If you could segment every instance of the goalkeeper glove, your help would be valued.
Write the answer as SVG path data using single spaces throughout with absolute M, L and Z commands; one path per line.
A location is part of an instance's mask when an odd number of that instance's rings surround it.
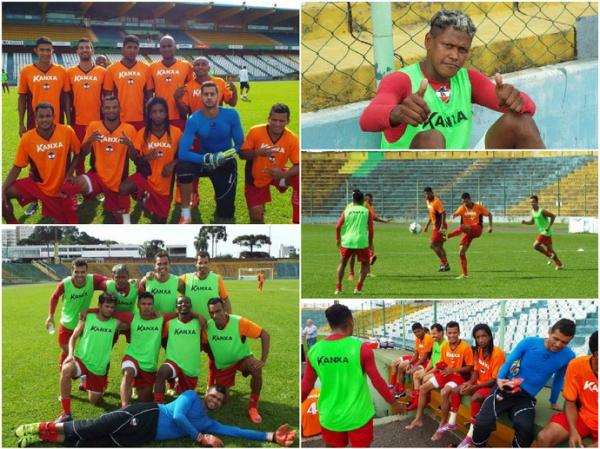
M 224 445 L 222 441 L 217 437 L 213 435 L 209 434 L 199 434 L 196 439 L 196 440 L 201 446 L 208 447 L 224 447 Z
M 206 167 L 213 170 L 219 167 L 228 161 L 235 158 L 237 154 L 236 150 L 233 148 L 222 152 L 205 154 L 203 162 Z

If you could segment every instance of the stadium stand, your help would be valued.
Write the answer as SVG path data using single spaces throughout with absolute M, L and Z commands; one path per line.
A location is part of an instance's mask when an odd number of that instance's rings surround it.
M 299 44 L 298 36 L 293 34 L 285 33 L 260 33 L 264 36 L 285 46 L 298 46 Z
M 114 26 L 94 26 L 92 29 L 97 38 L 98 41 L 105 41 L 110 42 L 124 38 L 124 33 L 122 32 L 120 27 Z
M 256 58 L 266 64 L 276 69 L 279 73 L 284 74 L 290 74 L 294 72 L 294 69 L 287 65 L 283 63 L 275 57 L 270 55 L 257 55 Z M 259 63 L 259 61 L 256 62 Z
M 35 41 L 39 36 L 46 36 L 55 41 L 76 41 L 82 37 L 86 37 L 92 40 L 95 40 L 93 35 L 89 33 L 87 28 L 74 26 L 61 26 L 37 24 L 34 26 L 27 24 L 3 23 L 2 32 L 3 39 L 14 40 L 31 40 Z
M 30 264 L 20 263 L 3 263 L 2 266 L 3 283 L 6 284 L 44 283 L 54 281 L 50 277 L 38 270 L 37 268 Z
M 266 36 L 260 34 L 247 32 L 228 32 L 206 31 L 195 31 L 191 30 L 186 33 L 198 43 L 209 45 L 234 45 L 242 43 L 245 45 L 278 45 L 278 42 Z
M 68 276 L 70 276 L 70 269 L 65 266 L 61 264 L 56 264 L 45 262 L 44 262 L 47 267 L 55 272 L 57 276 L 63 279 Z
M 260 69 L 251 64 L 240 56 L 236 55 L 226 55 L 225 57 L 230 60 L 233 65 L 237 67 L 238 71 L 244 66 L 246 66 L 249 73 L 251 77 L 258 78 L 263 77 L 267 74 Z
M 177 44 L 194 44 L 195 42 L 189 35 L 184 32 L 178 29 L 160 29 L 161 35 L 167 34 L 172 36 L 175 40 Z
M 296 263 L 275 263 L 275 272 L 274 276 L 277 278 L 299 278 L 299 265 L 296 261 Z

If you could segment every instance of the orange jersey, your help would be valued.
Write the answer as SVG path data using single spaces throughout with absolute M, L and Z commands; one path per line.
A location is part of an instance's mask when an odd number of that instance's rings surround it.
M 435 229 L 439 229 L 441 227 L 442 219 L 442 215 L 445 211 L 443 204 L 438 197 L 434 197 L 433 201 L 426 200 L 426 204 L 427 206 L 428 212 L 431 222 Z
M 201 100 L 201 89 L 202 83 L 200 83 L 195 79 L 194 79 L 185 84 L 186 91 L 181 101 L 190 108 L 192 113 L 196 112 L 198 110 L 203 108 L 203 104 Z M 215 83 L 217 85 L 218 99 L 218 103 L 221 104 L 230 100 L 232 96 L 232 92 L 226 82 L 222 78 L 216 77 L 211 77 L 208 81 Z
M 59 123 L 61 116 L 61 92 L 70 92 L 66 71 L 63 66 L 52 64 L 46 73 L 39 69 L 35 64 L 25 66 L 21 71 L 19 77 L 18 94 L 31 94 L 31 99 L 32 109 L 35 110 L 36 105 L 42 102 L 50 103 L 54 108 L 54 123 Z
M 493 379 L 497 379 L 497 375 L 500 368 L 505 363 L 505 355 L 501 349 L 495 346 L 493 347 L 492 355 L 488 358 L 484 358 L 483 349 L 478 347 L 477 355 L 475 359 L 474 370 L 478 372 L 477 384 L 479 385 L 487 382 Z
M 144 120 L 144 92 L 149 76 L 149 67 L 143 62 L 137 61 L 135 65 L 130 68 L 126 67 L 122 62 L 117 62 L 110 65 L 106 71 L 103 85 L 103 89 L 107 91 L 112 91 L 116 90 L 120 105 L 121 110 L 120 117 L 122 122 L 138 122 Z
M 312 389 L 305 401 L 302 403 L 301 412 L 301 418 L 302 436 L 306 438 L 312 436 L 317 435 L 321 433 L 321 429 L 317 405 L 320 394 L 320 389 Z
M 174 94 L 176 89 L 184 86 L 186 82 L 192 80 L 194 76 L 192 66 L 189 62 L 181 60 L 177 60 L 174 64 L 168 67 L 164 65 L 162 61 L 153 62 L 149 67 L 149 74 L 146 85 L 147 89 L 155 91 L 155 96 L 164 98 L 167 101 L 170 120 L 179 119 L 180 117 L 174 98 Z
M 468 209 L 464 204 L 458 207 L 454 214 L 456 216 L 461 216 L 461 223 L 468 226 L 477 225 L 481 226 L 483 221 L 482 216 L 490 217 L 490 211 L 481 204 L 474 203 L 472 208 Z
M 59 196 L 61 187 L 64 182 L 66 171 L 70 162 L 70 151 L 77 155 L 80 150 L 80 144 L 75 133 L 71 127 L 66 125 L 56 124 L 55 129 L 49 140 L 45 139 L 38 134 L 36 129 L 28 130 L 21 138 L 15 159 L 14 165 L 23 168 L 31 163 L 31 170 L 41 190 L 47 195 L 53 197 Z
M 591 355 L 574 358 L 567 366 L 563 391 L 563 395 L 567 401 L 578 402 L 579 415 L 588 428 L 598 432 L 598 379 L 591 367 Z
M 264 281 L 264 274 L 260 273 L 259 273 L 257 277 L 259 283 L 265 282 Z
M 80 125 L 87 125 L 91 122 L 100 120 L 101 101 L 102 87 L 106 71 L 103 67 L 96 65 L 90 71 L 85 72 L 78 66 L 70 67 L 67 71 L 67 79 L 71 90 L 73 94 L 73 105 L 75 112 L 75 124 Z
M 134 127 L 129 124 L 121 122 L 119 126 L 112 132 L 108 131 L 101 120 L 89 123 L 84 139 L 84 143 L 97 130 L 101 132 L 102 140 L 92 143 L 92 151 L 94 159 L 93 168 L 105 185 L 114 192 L 118 192 L 121 181 L 125 179 L 128 175 L 127 145 L 118 142 L 124 132 L 132 142 L 136 132 Z
M 433 339 L 429 334 L 425 334 L 423 339 L 416 339 L 415 344 L 415 352 L 417 356 L 417 361 L 423 357 L 428 353 L 432 352 L 433 343 Z
M 178 146 L 182 133 L 179 128 L 170 125 L 169 129 L 170 133 L 170 139 L 166 132 L 159 138 L 151 132 L 148 135 L 148 142 L 144 140 L 145 127 L 137 132 L 134 142 L 135 147 L 142 156 L 155 152 L 159 157 L 148 161 L 151 169 L 151 174 L 148 180 L 151 187 L 158 193 L 162 195 L 170 195 L 173 176 L 165 177 L 162 174 L 163 168 L 174 160 L 177 156 Z
M 250 129 L 241 147 L 241 151 L 253 151 L 261 148 L 275 146 L 276 153 L 269 157 L 261 156 L 256 157 L 246 162 L 246 164 L 252 163 L 251 172 L 254 186 L 259 187 L 263 187 L 269 185 L 273 179 L 266 169 L 275 167 L 282 168 L 286 167 L 288 160 L 294 165 L 299 164 L 299 141 L 297 136 L 286 128 L 279 139 L 273 143 L 270 137 L 267 130 L 268 125 L 257 125 Z
M 459 344 L 453 350 L 450 346 L 449 342 L 445 341 L 440 348 L 441 354 L 441 361 L 445 362 L 449 368 L 458 369 L 464 366 L 470 366 L 474 365 L 474 360 L 472 348 L 462 339 Z

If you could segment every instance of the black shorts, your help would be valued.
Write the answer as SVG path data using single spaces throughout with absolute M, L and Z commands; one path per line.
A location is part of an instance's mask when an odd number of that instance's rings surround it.
M 138 447 L 154 439 L 158 423 L 159 411 L 158 403 L 138 403 L 125 408 L 106 413 L 95 419 L 70 421 L 64 424 L 65 441 L 64 445 L 68 447 L 118 447 L 122 446 L 131 447 Z
M 249 82 L 240 82 L 240 90 L 245 88 L 249 90 L 250 89 L 250 85 Z

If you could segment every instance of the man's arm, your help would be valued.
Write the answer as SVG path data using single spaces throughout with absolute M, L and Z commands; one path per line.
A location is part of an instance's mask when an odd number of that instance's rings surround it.
M 263 367 L 265 363 L 266 364 L 270 348 L 270 336 L 267 331 L 266 332 L 263 328 L 259 337 L 261 340 L 261 360 L 263 363 Z
M 368 239 L 369 249 L 373 249 L 373 242 L 374 232 L 373 219 L 369 213 L 368 224 Z
M 22 169 L 21 167 L 13 166 L 8 174 L 2 187 L 3 197 L 6 197 L 6 192 L 9 187 L 17 180 L 20 173 Z
M 376 366 L 373 351 L 366 342 L 361 345 L 360 353 L 361 367 L 370 379 L 373 385 L 378 392 L 384 399 L 384 400 L 390 404 L 395 400 L 386 383 L 379 373 Z
M 337 247 L 340 248 L 341 246 L 341 229 L 343 225 L 345 220 L 345 215 L 343 211 L 339 219 L 337 224 L 336 225 L 336 237 Z
M 185 127 L 184 132 L 179 143 L 179 146 L 177 158 L 180 160 L 197 164 L 204 164 L 204 159 L 203 155 L 193 152 L 191 148 L 198 125 L 197 121 L 199 116 L 193 114 L 188 120 Z
M 65 360 L 66 363 L 68 359 L 73 359 L 74 355 L 74 351 L 76 342 L 83 332 L 84 327 L 85 325 L 85 321 L 81 320 L 80 320 L 72 335 L 69 340 L 68 347 L 68 356 Z
M 175 90 L 174 94 L 174 98 L 176 106 L 181 117 L 185 118 L 191 113 L 191 109 L 183 102 L 183 98 L 186 92 L 186 86 L 180 86 Z
M 526 338 L 517 344 L 517 346 L 510 353 L 506 359 L 505 363 L 501 367 L 498 373 L 498 377 L 497 382 L 499 383 L 503 380 L 505 381 L 508 377 L 510 368 L 513 364 L 513 363 L 522 358 L 529 343 L 529 338 Z
M 490 109 L 503 113 L 509 111 L 508 108 L 499 106 L 498 96 L 496 91 L 497 87 L 494 83 L 482 73 L 472 69 L 467 69 L 472 89 L 472 102 Z M 521 113 L 535 114 L 536 106 L 529 96 L 522 92 L 519 92 L 522 102 L 520 112 Z
M 230 109 L 235 112 L 233 121 L 232 126 L 233 124 L 232 131 L 232 138 L 234 142 L 234 146 L 238 154 L 240 153 L 240 149 L 244 141 L 244 134 L 242 126 L 239 115 L 236 110 Z
M 493 228 L 493 219 L 492 214 L 493 213 L 489 212 L 488 219 L 488 232 L 491 233 Z
M 69 126 L 73 126 L 72 102 L 72 101 L 70 92 L 64 92 L 64 90 L 61 94 L 61 103 L 63 106 L 66 118 L 66 122 Z
M 521 224 L 528 225 L 533 225 L 534 223 L 534 221 L 532 217 L 531 219 L 527 220 L 523 220 L 522 219 Z
M 547 226 L 546 230 L 549 230 L 550 228 L 553 224 L 556 218 L 556 215 L 546 210 L 542 210 L 542 215 L 549 219 L 550 221 L 549 225 Z
M 23 94 L 19 93 L 18 102 L 18 106 L 19 128 L 19 136 L 22 136 L 26 131 L 26 125 L 24 121 L 25 114 L 27 107 L 27 94 Z
M 411 94 L 411 83 L 408 75 L 401 72 L 394 72 L 384 77 L 381 82 L 373 99 L 361 115 L 359 124 L 362 131 L 372 132 L 383 131 L 392 127 L 398 127 L 397 131 L 399 135 L 398 138 L 404 133 L 407 125 L 402 123 L 392 123 L 391 116 L 392 111 L 407 97 Z
M 270 441 L 269 436 L 267 432 L 243 429 L 238 427 L 221 424 L 217 421 L 212 419 L 207 419 L 207 425 L 202 427 L 201 432 L 245 439 L 259 441 Z
M 583 447 L 583 443 L 581 437 L 578 432 L 576 425 L 578 417 L 578 410 L 576 402 L 572 401 L 566 400 L 564 410 L 569 427 L 569 447 Z
M 418 359 L 414 365 L 415 365 L 414 367 L 420 366 L 426 361 L 429 359 L 430 359 L 431 353 L 432 352 L 426 352 L 422 357 Z
M 559 398 L 560 393 L 563 387 L 567 365 L 566 363 L 565 365 L 555 372 L 552 385 L 550 399 L 550 403 L 552 406 L 556 405 Z
M 53 326 L 55 326 L 54 317 L 55 312 L 58 302 L 60 298 L 64 293 L 64 286 L 63 282 L 59 282 L 56 287 L 50 298 L 49 313 L 45 323 L 46 329 L 51 322 Z
M 317 375 L 314 369 L 311 364 L 310 360 L 307 353 L 306 357 L 306 361 L 304 375 L 302 379 L 301 388 L 301 402 L 304 402 L 309 395 L 311 390 L 312 390 L 317 379 Z

